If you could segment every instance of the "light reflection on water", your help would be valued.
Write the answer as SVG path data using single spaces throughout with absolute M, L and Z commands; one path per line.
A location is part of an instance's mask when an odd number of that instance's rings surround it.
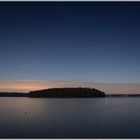
M 90 98 L 82 99 L 84 98 L 68 99 L 53 99 L 41 98 L 7 97 L 0 97 L 0 137 L 2 138 L 6 137 L 13 138 L 70 138 L 140 138 L 140 132 L 139 134 L 140 126 L 140 98 L 136 97 L 121 98 L 115 97 L 117 98 Z

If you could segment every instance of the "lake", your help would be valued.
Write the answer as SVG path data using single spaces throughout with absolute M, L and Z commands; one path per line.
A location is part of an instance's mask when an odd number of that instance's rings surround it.
M 75 99 L 68 98 L 64 99 L 46 98 L 37 98 L 15 97 L 0 97 L 0 138 L 140 138 L 140 97 L 117 97 L 95 98 L 73 98 Z

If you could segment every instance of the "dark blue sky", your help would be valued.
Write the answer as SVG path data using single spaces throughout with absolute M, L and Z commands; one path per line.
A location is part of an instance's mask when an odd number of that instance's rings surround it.
M 53 80 L 70 80 L 74 79 L 87 80 L 91 80 L 97 82 L 104 82 L 111 83 L 118 82 L 140 83 L 140 67 L 139 63 L 140 57 L 140 2 L 62 2 L 0 2 L 0 79 L 5 80 L 9 79 L 12 80 L 16 79 L 25 80 L 36 80 L 40 79 Z

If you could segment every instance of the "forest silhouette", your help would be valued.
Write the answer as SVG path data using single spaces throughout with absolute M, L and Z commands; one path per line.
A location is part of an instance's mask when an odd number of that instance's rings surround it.
M 52 88 L 40 90 L 35 91 L 31 91 L 28 93 L 24 93 L 8 92 L 0 92 L 0 97 L 28 97 L 45 98 L 79 98 L 100 97 L 105 97 L 105 93 L 97 89 L 93 88 L 83 88 L 79 87 L 77 88 Z

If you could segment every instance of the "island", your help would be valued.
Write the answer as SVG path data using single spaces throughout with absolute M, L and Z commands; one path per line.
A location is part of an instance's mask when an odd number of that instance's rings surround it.
M 94 88 L 49 88 L 51 89 L 46 89 L 42 90 L 34 91 L 29 92 L 28 96 L 31 97 L 40 97 L 55 98 L 88 98 L 93 97 L 91 98 L 96 97 L 105 97 L 105 93 L 101 91 Z
M 88 98 L 101 97 L 105 97 L 105 93 L 97 89 L 93 88 L 84 88 L 78 87 L 80 88 L 52 88 L 40 90 L 35 91 L 31 91 L 28 93 L 24 93 L 8 92 L 0 92 L 0 97 L 22 97 L 39 98 Z

